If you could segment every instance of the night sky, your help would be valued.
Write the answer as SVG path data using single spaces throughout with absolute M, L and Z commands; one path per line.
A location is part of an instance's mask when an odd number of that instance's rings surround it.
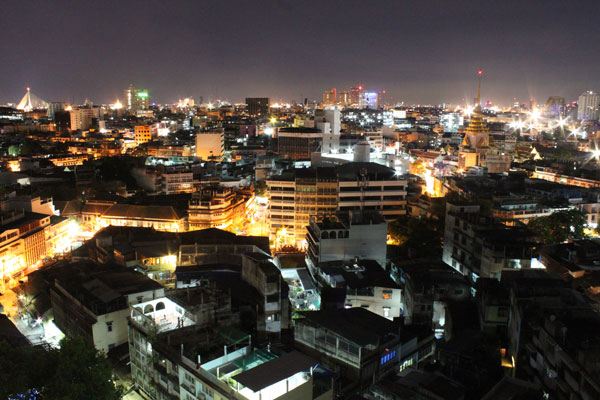
M 393 100 L 413 103 L 470 102 L 476 93 L 476 71 L 480 66 L 484 69 L 483 100 L 504 103 L 532 98 L 544 103 L 549 95 L 560 95 L 571 101 L 586 89 L 600 90 L 600 1 L 401 1 L 256 1 L 179 1 L 175 0 L 115 1 L 23 1 L 3 0 L 0 9 L 0 103 L 19 101 L 28 86 L 45 101 L 82 102 L 86 97 L 97 103 L 111 102 L 118 98 L 123 99 L 123 90 L 131 83 L 140 88 L 147 88 L 154 102 L 173 102 L 182 97 L 240 101 L 247 96 L 269 96 L 273 100 L 321 99 L 323 89 L 334 87 L 341 91 L 358 82 L 373 90 L 386 89 Z

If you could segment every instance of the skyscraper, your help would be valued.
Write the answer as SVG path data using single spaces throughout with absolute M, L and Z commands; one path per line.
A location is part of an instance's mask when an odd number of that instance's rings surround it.
M 261 115 L 268 114 L 270 109 L 270 98 L 246 98 L 245 100 L 247 107 L 248 114 L 253 115 Z
M 128 110 L 136 111 L 140 110 L 144 110 L 148 108 L 148 104 L 149 96 L 147 90 L 141 90 L 137 89 L 131 84 L 125 91 L 125 105 Z
M 336 104 L 337 98 L 336 92 L 336 88 L 331 88 L 333 89 L 328 90 L 323 93 L 323 104 L 326 105 L 332 105 Z
M 600 103 L 600 98 L 598 94 L 592 91 L 587 91 L 579 96 L 578 103 L 578 110 L 577 117 L 579 121 L 588 120 L 598 120 L 600 115 L 599 105 Z
M 361 85 L 353 87 L 350 90 L 350 102 L 353 107 L 358 106 L 359 106 L 361 99 L 363 91 L 363 87 L 364 86 Z
M 338 99 L 338 103 L 343 106 L 349 106 L 351 103 L 350 94 L 351 93 L 347 91 L 343 91 L 339 93 Z

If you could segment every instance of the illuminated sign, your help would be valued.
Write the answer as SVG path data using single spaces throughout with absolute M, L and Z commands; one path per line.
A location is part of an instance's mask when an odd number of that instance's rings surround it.
M 138 93 L 137 91 L 137 96 L 140 97 L 144 97 L 144 98 L 148 97 L 148 92 L 144 91 L 139 91 Z

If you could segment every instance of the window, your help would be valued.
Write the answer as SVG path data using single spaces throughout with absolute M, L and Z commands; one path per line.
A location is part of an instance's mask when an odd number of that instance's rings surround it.
M 390 300 L 392 297 L 392 290 L 383 290 L 382 293 L 382 298 L 386 300 Z
M 385 318 L 389 318 L 390 316 L 390 307 L 384 307 L 383 310 L 383 315 Z
M 138 304 L 142 302 L 143 300 L 143 296 L 137 296 L 136 301 L 137 299 Z
M 106 322 L 107 330 L 108 332 L 112 332 L 113 330 L 113 323 L 111 320 L 110 322 Z

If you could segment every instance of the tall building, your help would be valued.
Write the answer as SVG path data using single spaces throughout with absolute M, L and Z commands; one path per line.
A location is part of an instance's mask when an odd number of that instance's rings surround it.
M 339 93 L 338 100 L 338 104 L 342 105 L 343 106 L 349 106 L 351 103 L 351 96 L 349 91 L 343 91 Z
M 323 104 L 326 105 L 332 105 L 336 104 L 337 98 L 336 92 L 336 88 L 331 88 L 333 89 L 328 90 L 323 93 Z
M 152 131 L 151 126 L 147 125 L 136 125 L 134 128 L 135 138 L 136 144 L 139 145 L 139 144 L 146 143 L 152 141 Z
M 578 103 L 578 107 L 577 116 L 578 120 L 582 121 L 587 120 L 598 120 L 600 116 L 600 96 L 595 92 L 591 91 L 587 91 L 579 96 Z
M 149 95 L 147 90 L 142 90 L 136 89 L 132 84 L 125 91 L 125 105 L 128 110 L 136 111 L 141 110 L 147 110 L 148 106 Z
M 195 145 L 196 157 L 200 158 L 203 160 L 219 160 L 222 158 L 224 147 L 224 132 L 220 131 L 212 131 L 210 132 L 201 132 L 196 135 L 196 141 Z
M 70 124 L 71 130 L 89 130 L 92 125 L 92 119 L 94 115 L 94 109 L 90 107 L 82 107 L 80 108 L 74 108 L 70 110 Z
M 363 92 L 363 87 L 364 86 L 360 85 L 359 86 L 351 87 L 350 92 L 350 105 L 354 107 L 358 107 L 360 105 Z
M 362 92 L 359 101 L 359 105 L 361 108 L 376 109 L 378 104 L 378 100 L 377 93 L 375 92 Z
M 245 100 L 247 107 L 248 114 L 253 115 L 264 115 L 269 113 L 270 109 L 270 98 L 246 98 Z
M 564 116 L 566 109 L 566 102 L 564 98 L 559 96 L 550 96 L 547 101 L 545 105 L 545 114 L 551 117 L 555 117 Z
M 54 121 L 55 119 L 55 113 L 58 111 L 63 111 L 65 108 L 65 103 L 63 102 L 50 102 L 49 104 L 48 102 L 47 117 Z
M 377 108 L 382 108 L 387 105 L 388 105 L 387 91 L 386 90 L 382 90 L 377 93 Z
M 290 128 L 283 128 L 279 129 L 277 134 L 278 140 L 278 152 L 280 156 L 294 160 L 309 160 L 312 153 L 319 151 L 323 143 L 323 132 L 321 129 L 330 129 L 328 124 L 319 128 L 308 128 L 304 127 Z
M 267 180 L 270 202 L 270 234 L 281 244 L 294 244 L 303 246 L 310 217 L 331 214 L 340 211 L 376 210 L 389 220 L 405 214 L 407 180 L 396 175 L 393 169 L 375 163 L 353 162 L 334 167 L 324 167 L 287 170 L 283 174 Z
M 337 151 L 339 148 L 341 124 L 341 112 L 340 107 L 332 106 L 327 106 L 322 110 L 315 110 L 315 127 L 321 130 L 323 134 L 322 145 L 321 151 L 325 153 L 329 153 L 333 151 Z

